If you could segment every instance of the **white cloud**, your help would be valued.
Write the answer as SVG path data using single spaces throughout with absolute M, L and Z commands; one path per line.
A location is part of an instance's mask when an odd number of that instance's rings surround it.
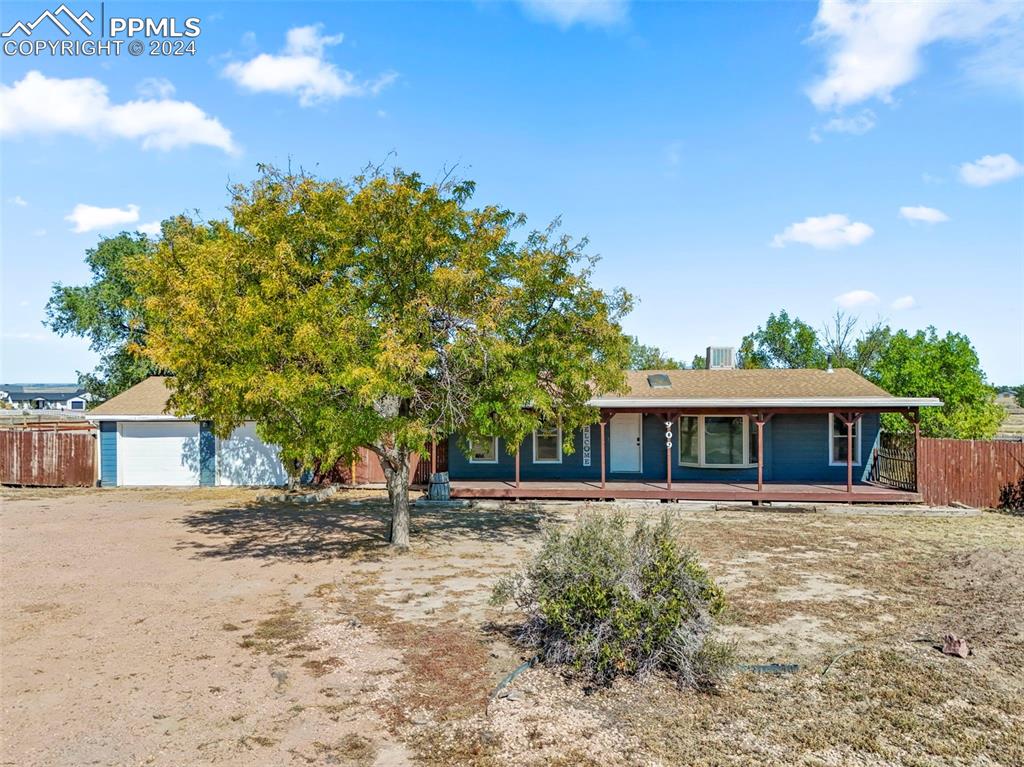
M 529 15 L 540 21 L 551 22 L 565 30 L 578 23 L 589 26 L 613 26 L 623 23 L 628 15 L 628 0 L 519 0 Z
M 963 163 L 960 167 L 960 178 L 962 182 L 972 186 L 982 187 L 1009 180 L 1024 174 L 1024 166 L 1009 154 L 1004 153 L 997 155 L 987 155 L 974 162 Z
M 851 309 L 867 305 L 878 303 L 879 299 L 877 295 L 870 291 L 860 289 L 856 289 L 845 293 L 835 297 L 834 300 L 840 307 L 847 309 Z
M 161 233 L 161 222 L 158 220 L 142 224 L 136 227 L 136 231 L 149 236 L 159 236 Z
M 1008 23 L 1017 23 L 1023 16 L 1024 6 L 1015 3 L 980 0 L 964 0 L 896 3 L 885 0 L 822 0 L 815 19 L 812 40 L 826 46 L 829 52 L 827 74 L 807 90 L 808 95 L 818 109 L 839 108 L 874 98 L 891 103 L 894 89 L 913 80 L 921 70 L 921 50 L 938 41 L 970 41 L 980 43 L 1005 37 Z
M 897 298 L 892 302 L 891 307 L 894 310 L 908 310 L 914 308 L 916 305 L 916 300 L 911 294 Z
M 65 220 L 72 222 L 75 226 L 72 231 L 80 233 L 113 227 L 122 224 L 135 223 L 139 218 L 139 205 L 130 204 L 123 208 L 103 208 L 79 203 L 75 206 L 71 213 L 65 216 Z
M 948 221 L 949 219 L 948 215 L 937 209 L 921 205 L 917 206 L 904 206 L 899 209 L 899 215 L 903 218 L 909 221 L 915 221 L 933 224 Z
M 375 95 L 396 80 L 397 73 L 388 72 L 371 81 L 359 82 L 353 73 L 339 68 L 324 58 L 326 48 L 340 44 L 344 37 L 340 34 L 331 36 L 321 35 L 322 25 L 316 24 L 287 30 L 284 50 L 279 54 L 260 54 L 245 62 L 230 62 L 222 73 L 245 89 L 254 92 L 272 92 L 298 95 L 300 106 L 305 107 L 346 97 Z
M 165 98 L 152 98 L 130 101 L 120 104 L 111 103 L 106 85 L 93 78 L 50 78 L 37 71 L 31 71 L 11 86 L 0 84 L 0 135 L 11 136 L 26 134 L 75 134 L 95 139 L 114 137 L 139 140 L 144 149 L 168 150 L 197 144 L 213 146 L 230 153 L 236 151 L 231 134 L 217 119 L 209 116 L 193 103 Z
M 172 97 L 176 91 L 175 86 L 167 78 L 147 77 L 140 81 L 136 89 L 139 94 L 146 98 L 164 99 Z
M 771 243 L 773 247 L 783 247 L 788 243 L 800 243 L 821 249 L 832 249 L 848 245 L 858 245 L 874 234 L 873 228 L 862 222 L 853 222 L 844 214 L 829 214 L 821 217 L 809 217 L 802 221 L 787 226 L 782 233 L 775 235 Z
M 875 127 L 876 123 L 876 117 L 874 112 L 869 109 L 864 109 L 858 114 L 851 116 L 838 116 L 831 119 L 823 126 L 824 130 L 832 132 L 847 133 L 857 135 L 861 135 L 869 131 Z
M 28 207 L 28 202 L 23 198 L 19 195 L 15 195 L 15 196 L 8 198 L 8 201 L 13 204 L 20 207 Z

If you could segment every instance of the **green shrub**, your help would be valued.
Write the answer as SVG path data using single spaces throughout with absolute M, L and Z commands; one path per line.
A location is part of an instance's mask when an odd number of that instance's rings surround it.
M 606 683 L 619 676 L 642 676 L 660 669 L 674 676 L 681 685 L 702 688 L 714 686 L 731 664 L 730 648 L 714 640 L 715 619 L 726 607 L 723 593 L 691 553 L 679 547 L 675 528 L 667 514 L 655 526 L 641 521 L 630 534 L 624 514 L 587 514 L 572 529 L 549 528 L 539 553 L 521 569 L 497 582 L 492 600 L 496 604 L 514 603 L 525 615 L 525 622 L 517 629 L 517 640 L 538 651 L 544 663 L 565 664 L 597 683 Z

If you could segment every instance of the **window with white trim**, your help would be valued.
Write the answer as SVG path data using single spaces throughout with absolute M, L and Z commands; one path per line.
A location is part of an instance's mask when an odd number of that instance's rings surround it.
M 562 463 L 562 434 L 560 426 L 548 425 L 541 425 L 533 432 L 533 463 Z
M 471 440 L 469 442 L 469 459 L 470 463 L 498 463 L 498 441 L 496 437 Z
M 829 451 L 830 465 L 847 465 L 847 425 L 837 414 L 831 413 L 829 417 Z M 861 419 L 857 418 L 851 425 L 853 430 L 852 434 L 853 440 L 853 465 L 860 465 L 861 445 Z
M 680 465 L 714 468 L 735 468 L 756 465 L 756 431 L 753 436 L 754 444 L 751 448 L 751 428 L 747 416 L 721 415 L 685 415 L 679 417 L 679 452 L 678 461 Z

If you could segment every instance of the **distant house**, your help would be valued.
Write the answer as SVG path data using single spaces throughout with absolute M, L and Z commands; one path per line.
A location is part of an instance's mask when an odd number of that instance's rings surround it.
M 1 384 L 0 389 L 0 400 L 15 408 L 28 409 L 85 410 L 91 396 L 84 389 L 76 384 Z
M 100 474 L 102 486 L 284 485 L 287 481 L 287 474 L 279 456 L 278 448 L 263 442 L 256 433 L 254 424 L 249 423 L 237 428 L 227 440 L 216 437 L 207 423 L 166 413 L 170 393 L 164 377 L 154 375 L 87 412 L 88 419 L 98 425 L 100 436 Z

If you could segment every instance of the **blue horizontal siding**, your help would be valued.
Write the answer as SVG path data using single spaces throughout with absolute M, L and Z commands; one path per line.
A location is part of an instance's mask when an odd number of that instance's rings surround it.
M 117 485 L 117 422 L 102 421 L 99 423 L 100 433 L 101 486 L 112 487 Z
M 764 428 L 764 481 L 800 481 L 845 482 L 846 466 L 829 466 L 828 416 L 824 414 L 794 415 L 775 415 Z M 600 479 L 600 429 L 596 424 L 591 427 L 592 466 L 584 466 L 582 460 L 582 433 L 578 429 L 573 435 L 575 450 L 571 455 L 563 455 L 561 464 L 534 464 L 532 458 L 532 438 L 526 438 L 521 448 L 520 475 L 523 481 L 540 480 L 591 481 Z M 642 472 L 611 472 L 610 451 L 606 446 L 607 477 L 608 481 L 664 481 L 666 476 L 665 426 L 663 416 L 645 414 L 642 425 Z M 454 436 L 449 439 L 448 467 L 453 480 L 514 480 L 514 456 L 509 454 L 505 442 L 499 440 L 498 463 L 471 463 L 463 450 L 460 439 Z M 678 422 L 673 425 L 672 476 L 674 481 L 757 481 L 757 467 L 735 469 L 679 466 L 678 461 Z M 854 479 L 859 481 L 865 470 L 879 431 L 878 414 L 868 414 L 863 417 L 861 445 L 861 466 L 855 469 Z
M 829 425 L 828 416 L 823 414 L 810 415 L 775 415 L 771 421 L 772 433 L 772 470 L 771 479 L 775 481 L 813 481 L 846 482 L 846 465 L 830 466 Z M 860 469 L 866 466 L 878 433 L 880 420 L 878 414 L 865 414 L 862 419 Z M 863 472 L 855 468 L 854 474 L 855 480 L 860 479 Z

